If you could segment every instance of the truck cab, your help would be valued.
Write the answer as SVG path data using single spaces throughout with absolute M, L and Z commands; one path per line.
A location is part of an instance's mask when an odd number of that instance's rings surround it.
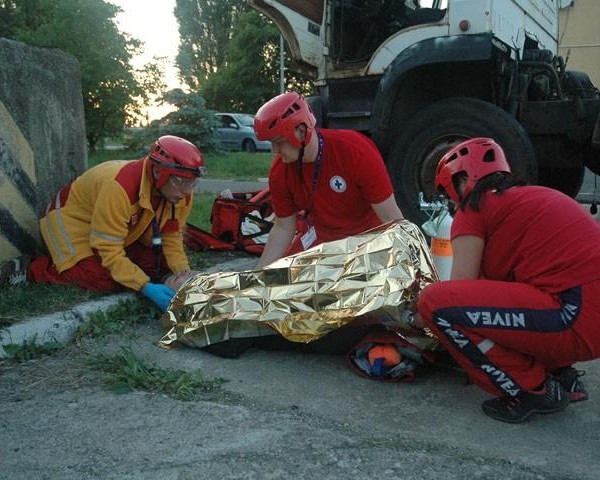
M 569 71 L 558 53 L 559 0 L 248 0 L 252 6 L 266 15 L 277 25 L 289 46 L 295 69 L 309 75 L 313 80 L 318 95 L 309 99 L 321 127 L 354 129 L 363 132 L 375 141 L 387 164 L 399 204 L 407 217 L 415 221 L 424 219 L 418 204 L 419 191 L 432 198 L 436 193 L 433 186 L 435 166 L 445 151 L 462 140 L 477 136 L 491 136 L 503 146 L 515 174 L 525 181 L 547 185 L 574 196 L 581 186 L 585 166 L 600 174 L 600 95 L 586 73 Z

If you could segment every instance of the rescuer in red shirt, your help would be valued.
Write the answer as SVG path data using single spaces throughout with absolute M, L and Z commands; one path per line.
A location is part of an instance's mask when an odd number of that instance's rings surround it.
M 566 408 L 569 402 L 587 399 L 587 393 L 579 377 L 581 373 L 572 367 L 573 363 L 600 358 L 600 226 L 575 200 L 555 190 L 543 187 L 521 185 L 512 177 L 510 167 L 500 146 L 490 138 L 474 138 L 457 145 L 444 155 L 438 164 L 435 182 L 437 188 L 445 193 L 457 207 L 451 230 L 453 261 L 450 280 L 429 285 L 420 293 L 416 326 L 430 328 L 475 384 L 496 397 L 482 403 L 484 413 L 497 420 L 513 423 L 522 422 L 534 413 L 554 413 Z
M 347 130 L 316 129 L 316 120 L 304 98 L 296 92 L 287 92 L 273 98 L 259 109 L 254 120 L 255 132 L 259 140 L 270 140 L 275 157 L 269 173 L 269 188 L 276 217 L 275 224 L 269 235 L 265 249 L 258 263 L 259 269 L 286 255 L 298 252 L 320 243 L 345 238 L 395 220 L 401 220 L 403 216 L 395 200 L 391 182 L 381 155 L 372 141 L 358 132 Z M 306 228 L 296 235 L 298 214 L 305 220 Z

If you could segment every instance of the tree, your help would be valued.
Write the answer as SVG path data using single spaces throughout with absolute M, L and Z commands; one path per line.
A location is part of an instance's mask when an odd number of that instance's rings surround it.
M 0 27 L 8 33 L 8 37 L 34 46 L 58 48 L 76 57 L 81 65 L 83 93 L 87 136 L 89 147 L 93 151 L 100 140 L 107 136 L 121 134 L 124 125 L 133 123 L 143 104 L 147 102 L 150 96 L 163 89 L 160 69 L 155 60 L 137 71 L 131 67 L 130 60 L 141 48 L 140 42 L 118 31 L 114 18 L 119 8 L 102 0 L 9 0 L 0 2 Z
M 279 33 L 273 25 L 265 22 L 261 15 L 254 11 L 238 14 L 232 33 L 232 37 L 227 47 L 226 54 L 227 62 L 211 75 L 206 80 L 200 87 L 200 91 L 211 107 L 221 111 L 253 112 L 277 91 L 278 79 L 278 66 L 276 62 L 278 55 Z
M 180 44 L 176 62 L 182 80 L 193 90 L 197 91 L 203 82 L 226 63 L 226 49 L 231 37 L 234 21 L 238 14 L 248 8 L 243 0 L 176 0 L 175 16 L 179 24 Z
M 210 150 L 216 148 L 214 136 L 217 125 L 217 120 L 213 110 L 206 109 L 206 101 L 198 93 L 187 93 L 179 89 L 174 89 L 167 92 L 162 96 L 161 101 L 173 105 L 176 109 L 159 120 L 153 121 L 150 126 L 143 134 L 142 140 L 146 143 L 151 140 L 163 135 L 175 135 L 185 138 L 203 150 Z
M 178 62 L 182 78 L 193 91 L 198 91 L 206 100 L 210 107 L 220 111 L 254 112 L 267 100 L 279 92 L 279 32 L 272 22 L 256 11 L 242 8 L 232 11 L 233 19 L 227 16 L 227 22 L 212 9 L 215 5 L 207 5 L 202 9 L 190 12 L 193 3 L 188 0 L 178 0 L 178 5 L 185 14 L 180 19 L 180 34 L 182 38 L 178 59 L 185 58 L 187 63 Z M 288 71 L 286 75 L 286 88 L 309 94 L 312 84 L 299 74 Z M 191 42 L 196 46 L 196 58 L 189 55 Z M 197 3 L 210 4 L 215 3 L 204 1 Z M 209 47 L 213 42 L 217 42 L 214 47 Z M 188 40 L 184 40 L 184 31 Z

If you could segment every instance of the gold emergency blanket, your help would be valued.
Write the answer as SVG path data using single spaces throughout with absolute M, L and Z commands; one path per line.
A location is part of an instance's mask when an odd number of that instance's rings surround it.
M 273 334 L 277 332 L 289 340 L 299 342 L 310 342 L 352 321 L 355 317 L 373 312 L 392 322 L 401 323 L 401 312 L 413 309 L 418 292 L 427 285 L 439 280 L 427 245 L 418 227 L 407 221 L 400 221 L 363 234 L 321 244 L 303 252 L 283 258 L 262 269 L 237 272 L 223 272 L 195 275 L 179 289 L 163 319 L 169 330 L 159 343 L 165 348 L 178 341 L 191 346 L 201 347 L 233 338 Z

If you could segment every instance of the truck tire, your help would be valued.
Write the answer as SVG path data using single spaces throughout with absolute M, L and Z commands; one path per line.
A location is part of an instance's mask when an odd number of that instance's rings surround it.
M 524 181 L 533 182 L 537 181 L 537 167 L 534 148 L 528 135 L 519 123 L 505 111 L 495 105 L 478 99 L 462 97 L 456 97 L 438 101 L 425 107 L 405 124 L 397 134 L 386 158 L 387 165 L 394 187 L 396 199 L 405 217 L 420 225 L 427 219 L 426 214 L 419 209 L 419 192 L 423 192 L 427 200 L 437 193 L 434 187 L 435 169 L 440 158 L 453 146 L 469 138 L 480 137 L 490 137 L 495 139 L 503 148 L 515 176 Z
M 545 186 L 556 189 L 569 196 L 576 197 L 582 186 L 584 180 L 585 168 L 583 165 L 579 167 L 563 168 L 554 168 L 540 167 L 538 174 L 538 183 Z

